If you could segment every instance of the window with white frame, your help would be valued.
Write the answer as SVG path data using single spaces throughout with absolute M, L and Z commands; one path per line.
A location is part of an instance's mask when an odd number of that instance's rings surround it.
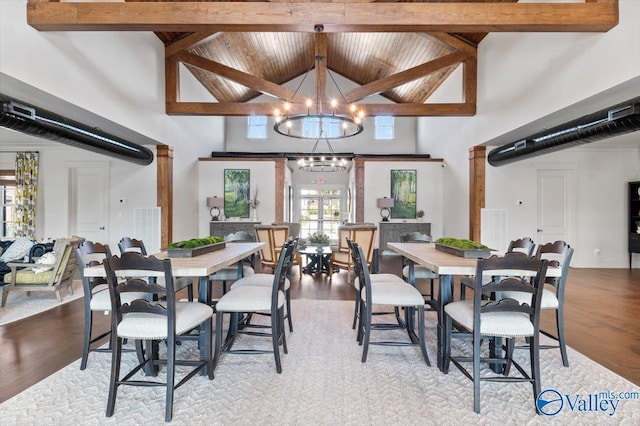
M 305 117 L 303 120 L 303 134 L 305 138 L 316 138 L 320 137 L 320 127 L 322 127 L 322 136 L 328 138 L 335 138 L 340 137 L 340 120 L 335 118 L 327 117 L 323 117 L 320 124 L 320 117 Z
M 267 139 L 267 116 L 261 115 L 257 115 L 253 116 L 248 116 L 248 126 L 247 139 Z
M 375 139 L 386 140 L 394 139 L 394 117 L 390 116 L 375 116 Z
M 15 171 L 11 170 L 0 170 L 0 225 L 1 231 L 0 236 L 7 238 L 15 238 L 15 202 L 16 184 Z

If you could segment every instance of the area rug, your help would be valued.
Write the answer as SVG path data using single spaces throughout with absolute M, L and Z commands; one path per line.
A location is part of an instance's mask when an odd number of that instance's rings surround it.
M 54 292 L 32 292 L 29 297 L 25 291 L 10 291 L 7 296 L 6 306 L 0 309 L 0 326 L 40 313 L 77 299 L 83 297 L 82 280 L 73 280 L 73 294 L 69 293 L 67 288 L 61 289 L 62 302 L 59 302 Z
M 357 425 L 570 424 L 640 424 L 640 400 L 618 401 L 615 411 L 586 411 L 584 404 L 579 403 L 603 392 L 630 392 L 626 396 L 638 395 L 640 388 L 574 351 L 569 350 L 570 368 L 564 368 L 557 350 L 542 350 L 543 389 L 554 389 L 563 395 L 568 395 L 573 408 L 568 404 L 555 416 L 536 415 L 531 387 L 527 384 L 483 383 L 481 387 L 481 414 L 474 414 L 472 383 L 454 368 L 446 376 L 434 366 L 426 366 L 417 347 L 371 347 L 367 362 L 361 363 L 361 348 L 357 345 L 351 325 L 353 302 L 338 301 L 294 300 L 292 309 L 295 331 L 288 334 L 289 354 L 283 356 L 283 373 L 276 373 L 272 355 L 223 355 L 211 381 L 201 376 L 196 377 L 177 390 L 175 396 L 173 425 Z M 37 425 L 133 425 L 162 423 L 164 419 L 164 388 L 120 387 L 113 417 L 105 417 L 110 358 L 108 353 L 95 353 L 90 356 L 87 370 L 79 371 L 79 360 L 0 405 L 0 421 L 4 424 Z M 426 332 L 431 360 L 435 362 L 435 315 L 429 312 Z M 268 345 L 267 340 L 243 335 L 235 347 Z M 130 365 L 135 354 L 125 354 L 124 364 Z M 183 344 L 179 350 L 193 352 L 192 344 Z M 518 351 L 518 357 L 527 360 L 527 351 Z

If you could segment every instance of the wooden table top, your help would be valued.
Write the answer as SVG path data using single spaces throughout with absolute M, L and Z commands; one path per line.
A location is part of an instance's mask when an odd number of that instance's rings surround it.
M 184 277 L 200 277 L 210 275 L 224 268 L 235 264 L 246 257 L 260 250 L 265 244 L 264 242 L 226 242 L 226 248 L 198 256 L 189 258 L 171 258 L 172 269 L 175 276 Z M 105 271 L 103 265 L 84 268 L 84 275 L 88 277 L 105 277 Z M 167 258 L 167 251 L 156 253 L 152 255 L 159 258 Z
M 475 275 L 476 269 L 477 259 L 465 258 L 459 257 L 452 254 L 437 250 L 434 243 L 404 243 L 390 242 L 386 244 L 389 249 L 404 256 L 419 265 L 427 268 L 435 272 L 439 275 Z M 557 277 L 561 276 L 561 269 L 556 267 L 548 267 L 546 276 Z M 491 275 L 499 275 L 496 271 L 492 271 Z

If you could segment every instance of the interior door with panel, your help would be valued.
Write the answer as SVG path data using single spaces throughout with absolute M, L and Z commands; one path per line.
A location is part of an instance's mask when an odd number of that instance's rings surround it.
M 69 228 L 71 235 L 77 235 L 91 241 L 106 242 L 108 238 L 109 178 L 109 170 L 107 164 L 87 167 L 70 167 L 69 172 L 70 189 L 69 206 Z
M 537 172 L 537 212 L 536 217 L 537 235 L 535 239 L 537 244 L 542 244 L 559 240 L 569 242 L 571 241 L 572 233 L 573 201 L 573 170 L 567 169 L 547 170 L 539 169 Z

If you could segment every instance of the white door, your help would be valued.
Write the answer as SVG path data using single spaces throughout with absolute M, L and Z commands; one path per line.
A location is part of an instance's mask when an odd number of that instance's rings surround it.
M 543 244 L 560 240 L 566 241 L 571 244 L 571 235 L 573 211 L 573 171 L 565 169 L 559 170 L 546 170 L 538 169 L 537 174 L 537 236 L 535 240 L 536 244 Z
M 70 220 L 69 227 L 72 235 L 77 235 L 91 241 L 108 242 L 108 211 L 109 189 L 109 170 L 107 166 L 92 166 L 88 167 L 73 167 L 69 168 L 70 178 L 70 197 L 69 216 Z

